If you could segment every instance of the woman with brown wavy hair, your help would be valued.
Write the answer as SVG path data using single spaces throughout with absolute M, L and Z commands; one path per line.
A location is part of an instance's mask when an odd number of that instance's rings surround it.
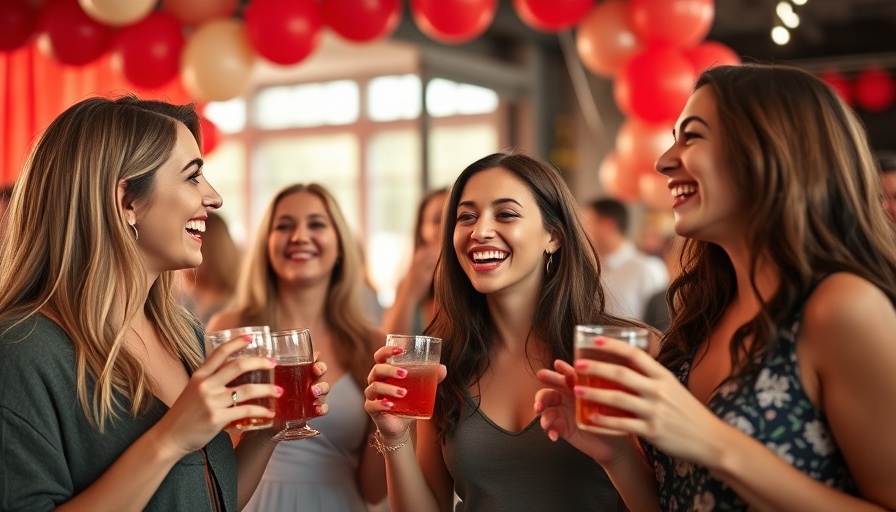
M 416 452 L 409 441 L 411 421 L 388 414 L 394 404 L 389 398 L 403 396 L 405 389 L 381 382 L 387 378 L 405 378 L 407 371 L 384 363 L 392 354 L 390 346 L 379 350 L 368 380 L 366 409 L 379 427 L 373 440 L 386 458 L 390 503 L 394 512 L 451 510 L 455 491 L 461 501 L 456 510 L 618 510 L 619 498 L 600 466 L 564 442 L 554 444 L 540 428 L 531 402 L 540 385 L 535 373 L 557 359 L 571 362 L 573 329 L 576 324 L 634 324 L 606 314 L 597 256 L 584 230 L 574 198 L 559 173 L 547 163 L 519 152 L 502 152 L 485 157 L 465 168 L 451 189 L 444 219 L 442 251 L 436 273 L 436 316 L 425 334 L 444 339 L 442 357 L 448 375 L 439 386 L 433 418 L 416 422 Z
M 891 375 L 896 364 L 896 238 L 880 205 L 880 181 L 861 123 L 829 86 L 807 72 L 784 66 L 715 67 L 701 74 L 675 129 L 675 143 L 657 162 L 657 170 L 668 177 L 677 233 L 687 238 L 682 257 L 682 267 L 668 294 L 673 319 L 656 361 L 613 340 L 602 340 L 603 350 L 624 359 L 631 368 L 583 360 L 575 362 L 579 371 L 615 381 L 633 393 L 579 387 L 571 391 L 564 382 L 573 369 L 558 362 L 557 371 L 540 374 L 552 387 L 539 392 L 537 406 L 545 409 L 541 426 L 566 439 L 604 465 L 631 510 L 875 510 L 896 508 L 896 488 L 891 484 L 896 462 L 896 382 Z M 585 399 L 629 411 L 633 417 L 595 417 L 607 435 L 588 434 L 576 429 L 569 400 L 573 392 Z
M 231 340 L 205 356 L 200 325 L 179 302 L 179 271 L 200 265 L 202 234 L 207 213 L 221 206 L 221 198 L 203 176 L 199 117 L 192 105 L 178 106 L 129 96 L 116 99 L 92 98 L 73 105 L 52 122 L 40 138 L 14 188 L 6 230 L 0 241 L 0 446 L 0 510 L 78 510 L 233 511 L 248 501 L 274 448 L 273 432 L 259 430 L 248 434 L 235 452 L 224 429 L 229 422 L 248 417 L 273 417 L 273 411 L 243 402 L 248 399 L 280 395 L 275 385 L 228 385 L 241 373 L 273 367 L 268 358 L 226 358 L 246 346 L 245 340 Z
M 373 352 L 384 344 L 385 338 L 367 319 L 361 298 L 364 281 L 360 249 L 335 198 L 322 184 L 293 184 L 278 192 L 263 215 L 255 242 L 245 260 L 232 307 L 212 317 L 208 329 L 220 329 L 244 325 L 270 325 L 272 330 L 310 328 L 314 350 L 327 362 L 332 391 L 328 396 L 329 415 L 313 422 L 320 436 L 279 444 L 246 510 L 274 511 L 367 512 L 366 503 L 377 503 L 385 497 L 383 460 L 364 443 L 373 426 L 362 409 L 362 392 Z

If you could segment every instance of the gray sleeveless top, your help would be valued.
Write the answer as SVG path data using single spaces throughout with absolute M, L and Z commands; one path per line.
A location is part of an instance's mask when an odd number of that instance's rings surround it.
M 454 512 L 529 511 L 608 511 L 625 510 L 622 502 L 605 472 L 598 464 L 563 440 L 552 442 L 541 429 L 536 418 L 520 432 L 509 432 L 496 425 L 481 412 L 472 398 L 468 396 L 468 408 L 455 433 L 442 448 L 443 457 L 455 484 L 455 491 L 461 500 Z

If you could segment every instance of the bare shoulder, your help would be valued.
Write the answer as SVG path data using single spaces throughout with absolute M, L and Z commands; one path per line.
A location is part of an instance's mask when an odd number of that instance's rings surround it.
M 848 353 L 855 354 L 856 350 L 870 356 L 877 354 L 892 352 L 892 333 L 896 328 L 896 310 L 885 293 L 866 279 L 852 273 L 837 273 L 822 281 L 806 303 L 802 326 L 802 338 L 806 341 L 813 360 L 836 364 L 839 358 Z
M 229 310 L 224 310 L 212 316 L 209 320 L 206 326 L 206 331 L 212 331 L 237 327 L 241 326 L 241 314 L 238 310 L 228 309 Z

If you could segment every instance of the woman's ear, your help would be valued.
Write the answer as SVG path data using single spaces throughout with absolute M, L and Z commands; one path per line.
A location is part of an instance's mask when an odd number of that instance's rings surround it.
M 126 220 L 130 225 L 136 223 L 136 213 L 133 206 L 133 201 L 130 200 L 127 195 L 127 184 L 125 180 L 120 180 L 117 187 L 117 200 L 120 208 L 124 214 Z
M 551 237 L 548 243 L 548 252 L 552 254 L 558 250 L 562 245 L 562 236 L 557 230 L 553 229 L 549 232 L 551 233 Z

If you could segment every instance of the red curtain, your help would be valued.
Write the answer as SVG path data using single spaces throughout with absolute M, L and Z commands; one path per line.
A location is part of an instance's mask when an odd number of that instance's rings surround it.
M 161 99 L 177 103 L 187 103 L 192 100 L 177 78 L 157 90 L 147 90 L 130 84 L 116 68 L 112 58 L 109 54 L 88 65 L 76 67 L 60 64 L 40 51 L 35 43 L 11 52 L 0 52 L 0 137 L 0 185 L 12 183 L 18 175 L 34 142 L 54 118 L 71 105 L 85 98 L 96 96 L 112 96 L 130 92 L 144 98 Z

